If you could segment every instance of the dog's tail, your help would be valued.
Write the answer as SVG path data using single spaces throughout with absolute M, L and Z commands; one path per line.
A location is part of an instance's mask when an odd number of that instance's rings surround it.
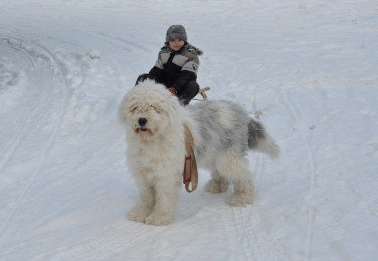
M 268 154 L 271 158 L 278 158 L 280 153 L 280 150 L 278 146 L 275 142 L 273 138 L 268 134 L 263 125 L 259 122 L 253 119 L 251 119 L 248 125 L 248 145 L 251 150 L 255 150 L 264 153 Z

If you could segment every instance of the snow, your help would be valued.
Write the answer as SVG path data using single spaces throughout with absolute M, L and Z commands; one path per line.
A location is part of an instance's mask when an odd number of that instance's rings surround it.
M 378 5 L 375 0 L 293 0 L 243 0 L 233 1 L 209 0 L 175 1 L 171 0 L 129 1 L 116 0 L 108 1 L 93 0 L 73 1 L 2 0 L 0 8 L 0 260 L 236 260 L 375 260 L 378 256 L 378 180 L 377 176 L 378 156 Z M 198 80 L 201 86 L 211 86 L 210 99 L 230 99 L 242 104 L 250 114 L 260 119 L 280 146 L 282 154 L 280 160 L 271 160 L 262 154 L 250 154 L 250 168 L 255 172 L 256 201 L 248 207 L 234 208 L 223 203 L 230 194 L 212 195 L 203 190 L 210 174 L 200 169 L 199 189 L 191 195 L 182 190 L 177 220 L 169 226 L 156 227 L 130 221 L 125 217 L 133 204 L 137 189 L 125 162 L 125 145 L 123 129 L 117 119 L 117 107 L 122 97 L 133 85 L 138 75 L 148 71 L 154 64 L 170 24 L 185 24 L 191 44 L 203 50 Z

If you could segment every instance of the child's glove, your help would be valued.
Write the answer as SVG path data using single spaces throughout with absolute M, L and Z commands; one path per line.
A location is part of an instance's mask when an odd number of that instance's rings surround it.
M 170 87 L 168 90 L 173 94 L 171 95 L 176 95 L 177 93 L 176 89 L 174 87 Z

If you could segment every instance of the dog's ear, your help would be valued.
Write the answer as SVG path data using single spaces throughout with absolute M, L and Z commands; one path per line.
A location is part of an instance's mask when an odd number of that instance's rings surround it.
M 129 112 L 129 106 L 127 100 L 127 96 L 124 96 L 120 105 L 118 109 L 118 116 L 121 123 L 126 123 L 128 114 Z
M 168 104 L 170 104 L 172 110 L 173 109 L 175 111 L 180 110 L 182 106 L 182 104 L 181 106 L 179 100 L 177 96 L 173 95 L 169 92 L 168 91 L 169 95 L 166 96 L 167 100 L 168 100 Z

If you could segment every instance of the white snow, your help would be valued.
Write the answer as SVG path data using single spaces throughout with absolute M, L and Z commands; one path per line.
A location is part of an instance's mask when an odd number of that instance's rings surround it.
M 103 1 L 97 0 L 69 1 L 1 0 L 0 7 L 0 261 L 51 260 L 275 260 L 349 260 L 370 261 L 378 258 L 378 120 L 378 5 L 376 0 L 265 0 L 240 0 L 236 1 L 208 0 L 175 1 L 171 0 L 128 1 L 120 0 Z M 203 87 L 211 85 L 210 99 L 231 99 L 245 106 L 250 114 L 260 118 L 280 146 L 283 156 L 278 160 L 271 160 L 265 155 L 253 154 L 249 156 L 257 193 L 255 203 L 245 208 L 233 208 L 223 203 L 230 195 L 212 195 L 204 191 L 204 185 L 209 178 L 209 172 L 200 170 L 200 183 L 197 191 L 189 195 L 182 189 L 177 221 L 169 226 L 156 227 L 130 221 L 125 217 L 133 204 L 137 189 L 125 162 L 125 145 L 123 129 L 117 119 L 117 107 L 122 97 L 133 85 L 138 75 L 147 71 L 154 65 L 158 51 L 164 42 L 166 29 L 172 24 L 183 24 L 187 30 L 190 43 L 203 50 L 198 81 Z

